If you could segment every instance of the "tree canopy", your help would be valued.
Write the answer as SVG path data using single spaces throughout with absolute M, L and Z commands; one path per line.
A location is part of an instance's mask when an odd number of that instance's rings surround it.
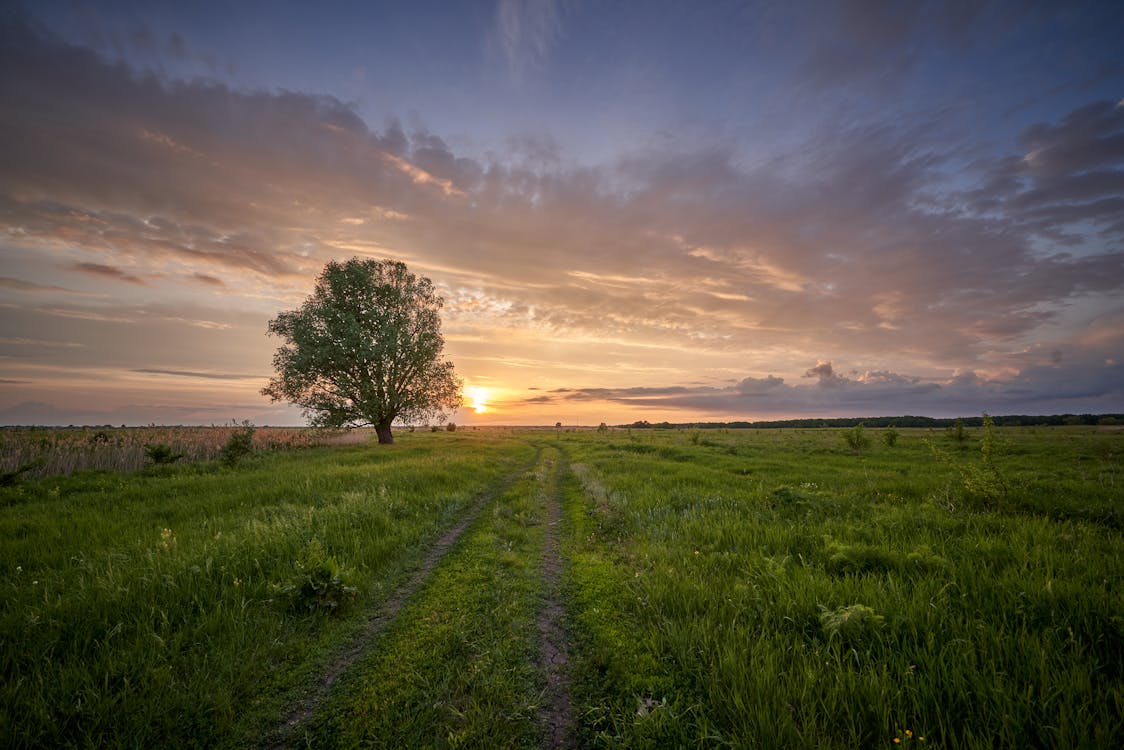
M 329 261 L 318 278 L 315 289 L 299 309 L 282 312 L 269 323 L 269 333 L 285 340 L 272 358 L 276 374 L 261 392 L 273 401 L 288 401 L 301 407 L 312 424 L 322 426 L 374 426 L 380 443 L 393 443 L 391 425 L 396 422 L 443 420 L 461 404 L 461 380 L 455 375 L 452 363 L 441 359 L 444 346 L 439 311 L 444 303 L 430 279 L 413 275 L 401 261 L 352 258 L 345 262 Z

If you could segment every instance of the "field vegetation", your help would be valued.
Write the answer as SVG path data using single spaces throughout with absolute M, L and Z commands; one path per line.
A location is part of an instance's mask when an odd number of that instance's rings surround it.
M 64 428 L 0 427 L 0 485 L 14 483 L 16 479 L 68 474 L 88 470 L 133 471 L 155 464 L 208 461 L 222 458 L 225 449 L 247 435 L 247 452 L 302 448 L 318 445 L 365 441 L 371 431 L 273 427 L 255 428 L 248 424 L 233 423 L 225 426 L 201 427 L 86 427 Z
M 546 747 L 560 736 L 577 747 L 1124 747 L 1124 564 L 1122 432 L 1108 426 L 1009 428 L 985 419 L 957 430 L 870 426 L 823 429 L 724 429 L 468 430 L 404 433 L 395 446 L 349 445 L 254 453 L 229 466 L 218 459 L 123 472 L 16 478 L 0 491 L 1 743 L 5 746 L 215 746 Z M 566 646 L 551 667 L 543 658 L 546 615 L 560 610 Z M 561 570 L 560 589 L 549 585 L 552 566 Z

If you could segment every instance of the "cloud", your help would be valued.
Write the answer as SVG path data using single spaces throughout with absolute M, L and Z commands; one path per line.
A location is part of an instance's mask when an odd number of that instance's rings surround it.
M 214 276 L 197 272 L 190 275 L 190 279 L 209 286 L 220 287 L 225 287 L 226 285 L 224 281 Z
M 518 82 L 531 70 L 538 68 L 545 64 L 561 33 L 561 15 L 558 0 L 498 0 L 495 13 L 494 34 L 505 57 L 511 77 Z
M 1115 307 L 1124 286 L 1121 108 L 1114 102 L 1086 102 L 1057 118 L 1026 128 L 1000 157 L 982 155 L 978 145 L 951 138 L 929 117 L 894 114 L 814 126 L 791 153 L 753 162 L 721 140 L 657 149 L 638 145 L 605 163 L 585 165 L 569 160 L 548 133 L 528 133 L 508 155 L 471 157 L 419 124 L 406 129 L 392 117 L 378 130 L 336 98 L 291 91 L 239 91 L 208 80 L 170 81 L 157 72 L 138 72 L 7 15 L 0 24 L 0 245 L 107 282 L 123 295 L 163 294 L 183 279 L 222 291 L 223 307 L 153 308 L 133 298 L 109 306 L 81 299 L 24 310 L 43 329 L 25 338 L 51 339 L 41 318 L 74 323 L 78 332 L 172 325 L 177 335 L 237 333 L 303 296 L 325 260 L 347 254 L 401 257 L 445 289 L 451 344 L 491 349 L 476 361 L 526 371 L 565 366 L 610 382 L 636 376 L 639 389 L 579 389 L 534 397 L 592 403 L 616 400 L 681 408 L 858 409 L 884 395 L 968 405 L 1021 388 L 1060 388 L 1060 371 L 1089 393 L 1113 395 L 1076 368 L 1102 374 L 1105 360 L 1124 361 L 1120 337 L 1089 338 L 1090 323 Z M 499 3 L 495 22 L 510 59 L 530 68 L 544 63 L 560 37 L 560 5 Z M 896 10 L 885 17 L 864 5 L 842 44 L 910 37 L 935 11 Z M 771 373 L 726 387 L 652 386 L 668 370 L 686 373 L 704 364 L 720 374 Z M 0 280 L 12 294 L 71 293 L 64 284 L 23 282 L 23 269 Z M 205 373 L 210 365 L 162 358 L 171 373 Z M 860 62 L 868 72 L 909 52 L 890 44 L 887 57 Z M 253 309 L 253 320 L 227 321 L 234 304 Z M 950 35 L 967 33 L 971 23 L 949 21 Z M 519 354 L 503 349 L 517 338 L 530 343 Z M 953 375 L 980 373 L 972 383 Z M 587 359 L 595 344 L 603 359 Z M 251 364 L 218 367 L 253 371 Z
M 41 293 L 59 293 L 71 295 L 99 296 L 95 293 L 79 291 L 55 285 L 51 285 L 39 284 L 11 277 L 0 277 L 0 288 L 12 289 L 20 292 Z
M 663 415 L 702 414 L 725 420 L 752 420 L 790 417 L 794 415 L 837 416 L 890 416 L 916 413 L 946 417 L 978 414 L 986 411 L 994 414 L 1115 412 L 1124 409 L 1124 365 L 1106 362 L 1086 362 L 1079 376 L 1064 367 L 1032 366 L 1005 380 L 988 379 L 970 371 L 946 378 L 925 378 L 884 371 L 864 373 L 853 380 L 833 372 L 828 362 L 822 360 L 810 370 L 819 381 L 814 385 L 789 385 L 777 377 L 746 378 L 732 387 L 690 386 L 561 389 L 529 400 L 539 406 L 575 402 L 601 403 L 646 410 Z
M 117 267 L 98 263 L 82 262 L 70 266 L 70 270 L 78 271 L 87 274 L 103 278 L 142 285 L 146 283 L 144 279 L 138 276 L 127 273 Z
M 803 377 L 817 379 L 819 387 L 835 387 L 849 382 L 846 378 L 839 375 L 833 371 L 832 363 L 827 360 L 819 360 L 816 366 L 808 369 Z
M 402 217 L 442 197 L 462 193 L 461 181 L 477 180 L 474 163 L 453 157 L 438 139 L 420 132 L 412 143 L 393 122 L 384 136 L 370 130 L 349 106 L 329 97 L 287 92 L 239 92 L 205 80 L 172 83 L 109 63 L 90 50 L 68 44 L 7 14 L 0 21 L 0 91 L 0 133 L 5 169 L 0 177 L 0 235 L 24 245 L 83 248 L 103 256 L 130 256 L 138 269 L 147 263 L 192 263 L 212 277 L 220 270 L 249 271 L 275 280 L 305 277 L 310 249 L 320 258 L 329 254 L 337 219 L 376 207 Z M 83 271 L 110 273 L 87 264 Z
M 144 374 L 166 375 L 176 377 L 196 378 L 222 380 L 238 380 L 247 379 L 266 380 L 265 376 L 261 375 L 238 374 L 226 373 L 177 370 L 150 368 L 138 368 L 130 371 L 137 373 Z
M 0 337 L 0 345 L 17 346 L 27 346 L 53 348 L 84 348 L 86 345 L 80 342 L 70 341 L 46 340 L 42 339 L 19 337 Z
M 1038 123 L 1025 128 L 1018 139 L 1019 155 L 1001 159 L 989 165 L 982 186 L 963 195 L 969 206 L 981 216 L 1003 215 L 1010 225 L 1032 236 L 1057 243 L 1060 249 L 1074 248 L 1086 254 L 1092 242 L 1111 251 L 1085 261 L 1107 264 L 1100 278 L 1115 280 L 1124 262 L 1120 248 L 1124 238 L 1124 107 L 1112 101 L 1095 101 L 1077 108 L 1055 123 Z M 1076 260 L 1060 253 L 1056 257 L 1065 259 L 1071 269 Z

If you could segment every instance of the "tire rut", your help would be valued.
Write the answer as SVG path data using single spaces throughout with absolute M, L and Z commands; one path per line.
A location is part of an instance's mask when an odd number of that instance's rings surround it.
M 557 449 L 557 457 L 549 477 L 542 488 L 545 507 L 545 533 L 543 555 L 544 600 L 538 616 L 537 623 L 541 647 L 538 666 L 545 678 L 545 687 L 542 701 L 537 714 L 543 733 L 542 748 L 567 748 L 573 746 L 573 708 L 569 693 L 569 677 L 568 640 L 563 624 L 565 613 L 561 591 L 562 559 L 559 550 L 562 517 L 560 497 L 560 480 L 569 467 L 566 455 L 561 449 Z
M 260 747 L 275 750 L 293 747 L 296 731 L 313 716 L 340 677 L 374 644 L 390 622 L 394 620 L 407 601 L 421 589 L 432 571 L 448 553 L 463 533 L 479 516 L 483 508 L 492 500 L 502 495 L 521 477 L 541 460 L 542 448 L 537 446 L 534 458 L 477 495 L 475 501 L 461 514 L 461 518 L 438 539 L 431 546 L 423 559 L 406 580 L 395 589 L 380 606 L 359 635 L 334 657 L 317 682 L 284 716 L 274 729 L 264 737 Z

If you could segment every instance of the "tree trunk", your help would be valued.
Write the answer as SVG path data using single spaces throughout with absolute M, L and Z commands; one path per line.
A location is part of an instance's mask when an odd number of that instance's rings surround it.
M 391 428 L 391 422 L 387 421 L 376 425 L 375 429 L 378 439 L 378 444 L 393 444 L 394 440 Z

